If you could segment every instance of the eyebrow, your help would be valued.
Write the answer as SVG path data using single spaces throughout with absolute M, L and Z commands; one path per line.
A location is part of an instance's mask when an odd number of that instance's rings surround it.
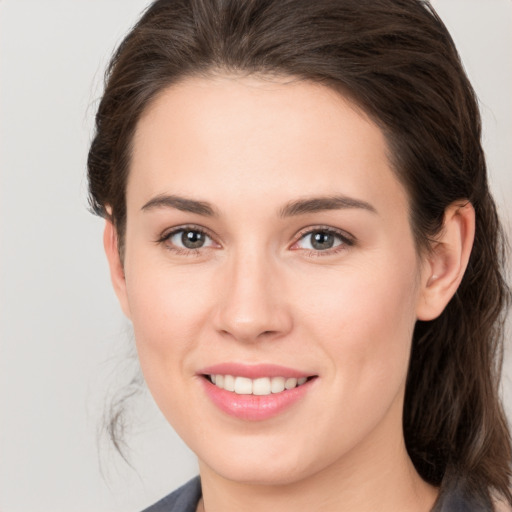
M 377 210 L 370 204 L 361 200 L 341 195 L 335 196 L 314 197 L 297 200 L 287 203 L 280 211 L 280 217 L 296 216 L 309 213 L 329 210 L 352 209 L 362 209 L 377 214 Z
M 162 194 L 155 197 L 150 200 L 142 206 L 141 210 L 145 211 L 160 208 L 173 208 L 182 211 L 210 217 L 218 216 L 216 211 L 208 202 L 194 200 L 179 196 Z
M 322 211 L 346 209 L 362 209 L 376 214 L 377 210 L 370 204 L 364 201 L 353 198 L 337 195 L 339 196 L 326 196 L 301 199 L 289 202 L 279 211 L 279 216 L 283 218 Z M 209 217 L 216 217 L 218 214 L 214 207 L 208 202 L 195 200 L 175 195 L 170 195 L 162 194 L 153 198 L 143 205 L 141 209 L 144 211 L 161 208 L 172 208 L 187 212 Z

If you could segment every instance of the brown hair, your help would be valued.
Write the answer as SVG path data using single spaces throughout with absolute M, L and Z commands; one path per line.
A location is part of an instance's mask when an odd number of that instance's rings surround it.
M 453 42 L 441 20 L 426 1 L 413 0 L 160 0 L 153 3 L 120 45 L 107 69 L 105 91 L 96 116 L 96 133 L 90 149 L 88 163 L 91 205 L 95 213 L 112 219 L 122 245 L 126 219 L 125 191 L 133 132 L 142 113 L 161 91 L 187 76 L 226 72 L 286 75 L 322 83 L 347 95 L 372 117 L 386 135 L 395 171 L 410 195 L 411 223 L 419 251 L 428 249 L 429 241 L 441 230 L 445 208 L 455 200 L 468 199 L 476 211 L 476 236 L 468 268 L 458 291 L 440 317 L 430 322 L 418 322 L 414 333 L 403 416 L 403 427 L 408 452 L 421 477 L 444 490 L 456 480 L 464 483 L 465 491 L 484 503 L 496 492 L 512 503 L 510 484 L 511 446 L 509 432 L 498 391 L 501 367 L 504 317 L 510 294 L 503 277 L 503 240 L 496 209 L 488 187 L 485 162 L 480 140 L 481 126 L 476 96 L 465 74 Z

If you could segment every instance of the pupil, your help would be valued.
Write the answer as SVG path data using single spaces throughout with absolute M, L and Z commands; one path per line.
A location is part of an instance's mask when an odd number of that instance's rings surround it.
M 185 248 L 192 249 L 201 247 L 204 243 L 204 234 L 200 232 L 196 231 L 185 231 L 182 235 L 182 242 Z
M 323 232 L 317 232 L 312 235 L 312 246 L 316 249 L 325 250 L 333 247 L 334 243 L 334 236 L 331 234 Z

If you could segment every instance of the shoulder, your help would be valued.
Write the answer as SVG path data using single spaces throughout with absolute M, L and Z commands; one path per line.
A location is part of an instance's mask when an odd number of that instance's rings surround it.
M 196 477 L 187 483 L 173 492 L 156 503 L 145 509 L 141 512 L 195 512 L 198 502 L 201 497 L 201 487 L 199 477 Z
M 452 479 L 449 484 L 444 487 L 432 511 L 433 512 L 512 512 L 512 509 L 506 500 L 499 499 L 496 495 L 490 496 L 480 489 L 476 489 L 469 485 L 467 479 L 460 479 L 456 480 Z

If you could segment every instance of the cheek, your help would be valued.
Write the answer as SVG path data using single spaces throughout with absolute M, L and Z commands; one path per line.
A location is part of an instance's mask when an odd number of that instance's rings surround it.
M 416 319 L 415 310 L 418 291 L 416 258 L 414 252 L 404 252 L 399 263 L 384 255 L 380 258 L 337 271 L 326 281 L 330 284 L 304 304 L 303 317 L 308 319 L 308 326 L 330 357 L 333 368 L 353 391 L 358 385 L 362 392 L 375 393 L 375 386 L 392 382 L 397 385 L 406 378 L 412 335 Z
M 202 280 L 198 279 L 193 268 L 186 268 L 177 270 L 159 262 L 152 261 L 151 256 L 141 253 L 131 253 L 131 260 L 127 262 L 126 275 L 127 293 L 136 342 L 142 369 L 148 383 L 160 378 L 166 381 L 177 374 L 176 369 L 187 366 L 187 354 L 191 352 L 200 338 L 200 332 L 204 323 L 202 319 L 206 306 L 211 300 L 211 292 Z
M 407 374 L 412 334 L 415 322 L 414 300 L 417 290 L 413 254 L 408 267 L 406 259 L 402 260 L 403 265 L 396 265 L 384 260 L 373 266 L 369 264 L 344 272 L 329 280 L 329 292 L 315 294 L 315 300 L 307 301 L 304 312 L 306 337 L 315 339 L 316 349 L 320 348 L 323 354 L 318 359 L 329 362 L 326 367 L 326 387 L 336 391 L 324 394 L 324 401 L 315 414 L 317 426 L 326 430 L 333 444 L 347 450 L 355 443 L 365 438 L 386 418 L 391 418 L 390 428 L 400 430 L 403 393 Z
M 201 336 L 202 323 L 201 318 L 201 302 L 207 300 L 205 296 L 206 290 L 188 276 L 186 272 L 172 272 L 167 268 L 161 266 L 143 264 L 133 261 L 134 272 L 127 271 L 127 290 L 136 345 L 141 369 L 148 387 L 155 401 L 167 419 L 182 435 L 187 433 L 192 421 L 191 417 L 190 398 L 185 390 L 195 378 L 191 363 L 191 355 L 196 352 Z

